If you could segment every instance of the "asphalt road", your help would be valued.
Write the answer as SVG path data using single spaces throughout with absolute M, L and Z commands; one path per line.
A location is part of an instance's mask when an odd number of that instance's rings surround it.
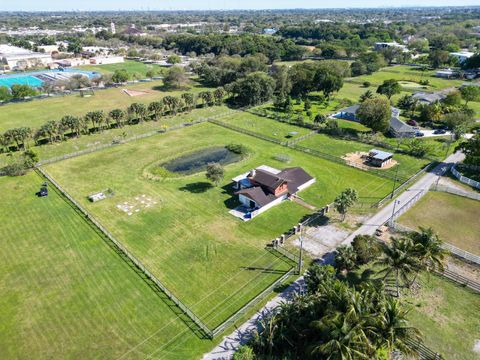
M 238 347 L 249 339 L 251 332 L 257 325 L 258 320 L 267 314 L 281 302 L 290 299 L 294 293 L 303 289 L 304 285 L 303 275 L 293 283 L 284 291 L 270 301 L 260 310 L 245 323 L 240 326 L 231 334 L 223 338 L 220 344 L 211 351 L 203 356 L 202 360 L 230 360 Z M 419 192 L 425 189 L 429 189 L 437 180 L 439 176 L 443 175 L 454 163 L 461 161 L 465 156 L 458 152 L 451 155 L 432 170 L 424 175 L 405 191 L 395 199 L 400 201 L 399 208 L 413 198 Z M 348 236 L 341 244 L 350 244 L 356 235 L 364 234 L 367 235 L 373 235 L 376 229 L 391 218 L 394 204 L 392 202 L 381 209 L 358 229 Z
M 455 163 L 463 160 L 464 154 L 457 152 L 450 156 L 432 170 L 428 172 L 419 179 L 405 191 L 396 198 L 397 205 L 395 211 L 396 211 L 404 204 L 405 204 L 423 190 L 428 189 L 437 181 L 438 177 L 442 175 Z M 392 215 L 394 204 L 394 202 L 392 202 L 382 208 L 374 215 L 369 219 L 358 229 L 351 234 L 349 236 L 342 244 L 350 244 L 356 235 L 373 235 L 378 227 L 382 225 L 390 219 Z

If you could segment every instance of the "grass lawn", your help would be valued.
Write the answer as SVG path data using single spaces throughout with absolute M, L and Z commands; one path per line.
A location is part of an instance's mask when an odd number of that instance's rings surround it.
M 245 223 L 228 214 L 229 207 L 234 206 L 230 184 L 231 178 L 256 166 L 266 164 L 276 167 L 300 166 L 317 178 L 317 183 L 300 194 L 309 203 L 320 206 L 330 203 L 339 192 L 347 187 L 355 187 L 364 200 L 373 202 L 384 196 L 390 191 L 392 183 L 376 176 L 276 145 L 211 124 L 202 124 L 196 126 L 107 149 L 96 153 L 48 165 L 44 168 L 95 216 L 183 301 L 211 327 L 219 323 L 289 268 L 287 263 L 263 249 L 265 245 L 298 222 L 309 211 L 296 203 L 286 202 Z M 149 167 L 185 153 L 186 142 L 190 151 L 202 148 L 240 142 L 252 150 L 252 155 L 242 161 L 226 166 L 225 179 L 219 187 L 209 187 L 203 173 L 176 178 L 168 178 L 158 181 L 149 180 L 143 176 Z M 144 194 L 155 199 L 159 204 L 129 216 L 117 208 L 118 204 L 129 201 Z M 110 187 L 115 193 L 114 197 L 92 204 L 86 199 L 86 195 Z M 273 159 L 276 154 L 286 154 L 292 159 L 288 165 Z
M 349 153 L 360 151 L 367 152 L 373 148 L 377 148 L 379 147 L 351 140 L 346 140 L 319 133 L 299 142 L 299 145 L 333 155 L 341 157 Z M 398 162 L 398 177 L 402 182 L 405 181 L 419 170 L 430 162 L 429 160 L 416 158 L 411 156 L 400 154 L 395 154 L 393 158 Z M 393 168 L 382 170 L 373 170 L 383 174 L 388 174 L 393 177 L 397 171 L 396 166 L 392 167 Z M 393 151 L 388 149 L 382 149 L 388 152 Z
M 308 134 L 311 130 L 306 128 L 284 123 L 246 112 L 240 112 L 221 120 L 229 124 L 262 134 L 274 139 L 282 141 L 294 140 L 296 138 Z
M 13 178 L 0 177 L 0 189 L 2 196 L 0 215 L 2 222 L 2 248 L 0 258 L 0 358 L 5 359 L 77 359 L 81 358 L 100 359 L 144 359 L 149 356 L 165 359 L 197 359 L 214 345 L 211 341 L 201 340 L 192 333 L 190 329 L 163 300 L 163 296 L 154 292 L 130 266 L 111 249 L 74 209 L 51 189 L 49 197 L 38 199 L 35 195 L 43 181 L 37 174 L 31 172 L 25 176 Z
M 413 228 L 420 226 L 425 227 L 432 227 L 438 234 L 442 240 L 455 246 L 480 256 L 480 239 L 478 235 L 480 234 L 480 202 L 476 200 L 466 198 L 448 193 L 438 192 L 429 192 L 421 199 L 408 211 L 399 218 L 400 223 Z
M 426 89 L 414 89 L 406 87 L 407 90 L 414 91 L 436 91 L 444 88 L 460 86 L 464 80 L 446 79 L 439 78 L 435 76 L 435 71 L 427 71 L 423 72 L 414 67 L 404 66 L 395 66 L 393 67 L 389 67 L 383 68 L 376 72 L 370 75 L 365 75 L 349 79 L 348 81 L 361 84 L 365 81 L 370 82 L 373 86 L 377 86 L 383 83 L 384 80 L 393 79 L 400 81 L 405 81 L 418 83 L 422 80 L 428 80 L 429 84 Z
M 479 359 L 479 354 L 473 351 L 474 344 L 480 339 L 480 318 L 477 313 L 480 308 L 480 296 L 467 288 L 463 288 L 444 278 L 426 274 L 422 274 L 419 280 L 421 288 L 418 294 L 407 297 L 403 300 L 413 305 L 409 317 L 411 324 L 422 332 L 424 342 L 430 349 L 443 355 L 445 359 L 458 360 L 470 360 Z
M 141 62 L 129 60 L 127 60 L 123 63 L 112 64 L 96 65 L 86 65 L 79 67 L 83 70 L 86 70 L 99 72 L 103 74 L 113 74 L 117 70 L 125 70 L 131 75 L 136 73 L 144 77 L 147 71 L 152 70 L 157 74 L 161 74 L 164 69 L 158 65 L 152 64 L 145 64 Z
M 164 91 L 161 87 L 163 82 L 159 81 L 152 81 L 154 82 L 132 84 L 120 87 L 96 91 L 94 96 L 82 98 L 79 94 L 75 94 L 39 100 L 33 100 L 29 102 L 15 103 L 2 106 L 0 113 L 0 132 L 2 132 L 15 127 L 26 126 L 34 128 L 38 127 L 50 120 L 59 120 L 65 115 L 84 116 L 88 111 L 99 110 L 109 111 L 115 108 L 125 109 L 134 102 L 147 103 L 158 100 L 167 95 L 177 96 L 186 91 Z M 125 89 L 148 92 L 145 95 L 133 97 L 124 93 L 122 89 Z M 193 83 L 192 88 L 187 91 L 198 92 L 205 89 L 197 83 Z

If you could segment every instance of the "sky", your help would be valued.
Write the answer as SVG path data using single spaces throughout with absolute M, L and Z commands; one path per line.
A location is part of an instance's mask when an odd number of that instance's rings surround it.
M 233 9 L 278 9 L 301 8 L 340 8 L 381 7 L 426 6 L 457 6 L 480 5 L 480 0 L 398 0 L 394 1 L 388 0 L 337 0 L 333 1 L 321 0 L 67 0 L 20 0 L 14 1 L 0 0 L 0 11 L 37 11 L 82 10 L 86 11 L 91 10 L 210 10 Z

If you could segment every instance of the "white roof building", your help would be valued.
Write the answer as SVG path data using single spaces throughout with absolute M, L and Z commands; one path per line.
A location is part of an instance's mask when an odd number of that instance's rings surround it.
M 16 68 L 27 68 L 33 66 L 45 66 L 53 61 L 50 54 L 41 53 L 35 52 L 25 49 L 18 47 L 5 44 L 0 44 L 0 63 L 6 65 L 7 69 L 12 70 Z
M 461 63 L 465 62 L 468 58 L 472 57 L 474 54 L 473 52 L 465 51 L 462 51 L 458 52 L 451 52 L 450 55 L 458 59 L 459 62 Z

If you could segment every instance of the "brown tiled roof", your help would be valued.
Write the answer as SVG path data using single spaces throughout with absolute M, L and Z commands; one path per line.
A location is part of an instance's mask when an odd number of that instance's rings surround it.
M 273 194 L 269 193 L 267 194 L 261 187 L 257 186 L 256 187 L 246 188 L 238 191 L 234 194 L 241 194 L 249 198 L 255 202 L 259 207 L 262 207 L 275 200 L 276 198 Z
M 261 169 L 256 169 L 254 175 L 251 179 L 262 186 L 266 187 L 272 191 L 282 184 L 282 183 L 286 180 L 281 177 L 280 176 Z
M 311 176 L 300 167 L 294 167 L 292 168 L 287 168 L 283 170 L 277 175 L 287 181 L 288 190 L 290 194 L 294 194 L 298 191 L 298 187 L 313 179 Z

